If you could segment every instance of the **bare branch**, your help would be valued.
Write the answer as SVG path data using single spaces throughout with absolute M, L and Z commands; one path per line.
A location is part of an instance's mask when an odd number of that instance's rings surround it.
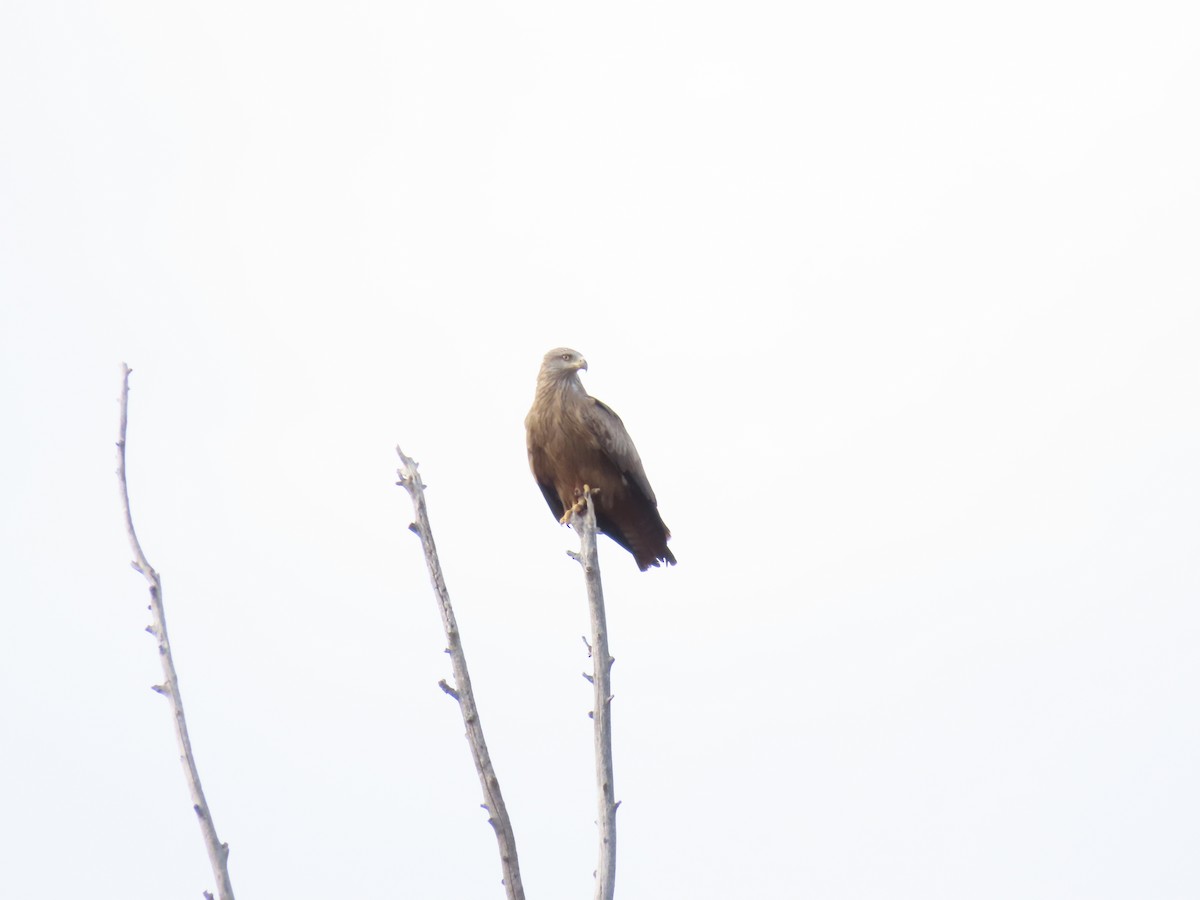
M 525 900 L 513 830 L 501 793 L 500 787 L 486 745 L 472 689 L 458 628 L 439 562 L 429 521 L 423 490 L 416 463 L 396 447 L 401 462 L 398 484 L 406 489 L 412 498 L 415 521 L 408 527 L 420 537 L 448 644 L 455 686 L 451 687 L 444 680 L 438 683 L 442 690 L 458 702 L 466 730 L 466 734 L 484 794 L 484 806 L 497 838 L 505 887 L 508 900 Z
M 134 556 L 133 568 L 143 575 L 149 584 L 152 625 L 145 629 L 157 640 L 164 676 L 163 684 L 153 686 L 153 690 L 167 697 L 171 704 L 181 761 L 218 888 L 218 900 L 235 900 L 227 866 L 229 847 L 219 841 L 201 785 L 189 738 L 177 677 L 167 634 L 160 576 L 147 561 L 135 533 L 131 512 L 126 475 L 126 434 L 130 368 L 123 363 L 123 377 L 121 397 L 118 448 L 118 476 L 126 528 Z M 204 893 L 211 900 L 211 893 Z
M 572 514 L 571 524 L 580 534 L 581 548 L 580 554 L 571 554 L 580 564 L 584 573 L 587 591 L 592 634 L 590 645 L 584 638 L 593 662 L 593 673 L 584 677 L 593 684 L 594 696 L 593 717 L 599 816 L 599 862 L 596 873 L 595 900 L 613 900 L 616 868 L 616 809 L 619 804 L 615 803 L 611 731 L 611 667 L 614 660 L 609 654 L 606 621 L 597 547 L 595 510 L 590 491 L 585 487 L 586 510 Z

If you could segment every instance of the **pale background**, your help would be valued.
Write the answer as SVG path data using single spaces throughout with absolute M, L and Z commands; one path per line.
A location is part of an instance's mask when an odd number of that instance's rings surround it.
M 197 898 L 212 882 L 176 756 L 140 579 L 129 567 L 114 475 L 120 362 L 133 366 L 129 461 L 134 512 L 149 559 L 162 572 L 172 635 L 203 779 L 241 898 L 500 898 L 499 866 L 455 706 L 435 685 L 450 671 L 406 496 L 395 484 L 395 443 L 418 459 L 499 775 L 511 809 L 530 898 L 589 897 L 595 856 L 585 604 L 572 533 L 555 524 L 526 469 L 522 423 L 542 352 L 565 343 L 590 359 L 585 385 L 620 412 L 640 447 L 681 565 L 644 574 L 607 540 L 601 548 L 612 635 L 621 900 L 764 898 L 1194 898 L 1200 895 L 1200 475 L 1200 265 L 1200 59 L 1194 3 L 177 3 L 10 1 L 0 7 L 0 271 L 3 408 L 0 663 L 0 880 L 7 898 Z

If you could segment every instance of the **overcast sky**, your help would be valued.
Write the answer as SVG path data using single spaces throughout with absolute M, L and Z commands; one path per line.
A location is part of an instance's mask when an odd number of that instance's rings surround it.
M 585 604 L 573 533 L 555 523 L 526 467 L 523 426 L 542 353 L 565 344 L 587 356 L 586 387 L 620 413 L 641 451 L 680 565 L 644 573 L 611 541 L 600 544 L 614 665 L 619 898 L 887 900 L 1200 897 L 1200 415 L 1200 17 L 1192 3 L 334 3 L 9 1 L 0 6 L 0 374 L 6 487 L 0 507 L 0 883 L 11 898 L 196 898 L 213 883 L 174 747 L 140 576 L 130 570 L 114 474 L 121 361 L 132 366 L 128 477 L 142 546 L 159 571 L 197 759 L 242 898 L 502 898 L 499 865 L 456 707 L 435 685 L 450 669 L 406 494 L 395 486 L 395 444 L 417 458 L 531 900 L 590 896 L 596 857 Z

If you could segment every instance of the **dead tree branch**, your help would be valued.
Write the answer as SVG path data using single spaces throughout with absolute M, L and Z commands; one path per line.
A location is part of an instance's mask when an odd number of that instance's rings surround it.
M 508 900 L 525 900 L 513 830 L 501 793 L 500 787 L 486 745 L 475 701 L 458 628 L 438 558 L 430 525 L 423 490 L 416 463 L 396 447 L 401 462 L 398 484 L 407 490 L 413 502 L 415 521 L 408 527 L 420 538 L 446 636 L 455 685 L 451 687 L 444 681 L 438 683 L 442 690 L 458 702 L 466 730 L 466 734 L 484 794 L 483 808 L 489 813 L 489 821 L 495 832 L 502 864 L 503 880 Z
M 581 544 L 580 554 L 570 554 L 582 567 L 586 584 L 591 625 L 591 638 L 589 652 L 593 662 L 593 673 L 583 675 L 593 686 L 594 695 L 593 718 L 599 817 L 599 862 L 596 873 L 594 900 L 614 900 L 616 861 L 616 811 L 619 804 L 615 801 L 611 730 L 611 668 L 614 661 L 609 653 L 606 620 L 598 558 L 595 510 L 590 492 L 585 488 L 586 510 L 572 514 L 571 524 L 579 533 Z
M 152 624 L 145 629 L 156 638 L 164 675 L 164 682 L 152 689 L 167 697 L 171 705 L 181 761 L 218 888 L 218 900 L 235 900 L 227 867 L 229 847 L 219 841 L 202 788 L 187 729 L 177 676 L 168 639 L 160 577 L 147 560 L 137 539 L 132 520 L 126 474 L 126 434 L 130 368 L 124 363 L 121 398 L 118 449 L 118 476 L 126 528 L 134 556 L 132 567 L 144 576 L 149 584 Z

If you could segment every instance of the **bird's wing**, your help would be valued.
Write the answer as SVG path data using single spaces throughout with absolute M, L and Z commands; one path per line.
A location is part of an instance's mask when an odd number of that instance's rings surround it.
M 605 453 L 621 472 L 631 480 L 653 506 L 657 506 L 656 498 L 647 478 L 642 462 L 634 444 L 620 418 L 609 406 L 590 396 L 593 406 L 587 410 L 586 421 L 589 429 L 597 439 Z

